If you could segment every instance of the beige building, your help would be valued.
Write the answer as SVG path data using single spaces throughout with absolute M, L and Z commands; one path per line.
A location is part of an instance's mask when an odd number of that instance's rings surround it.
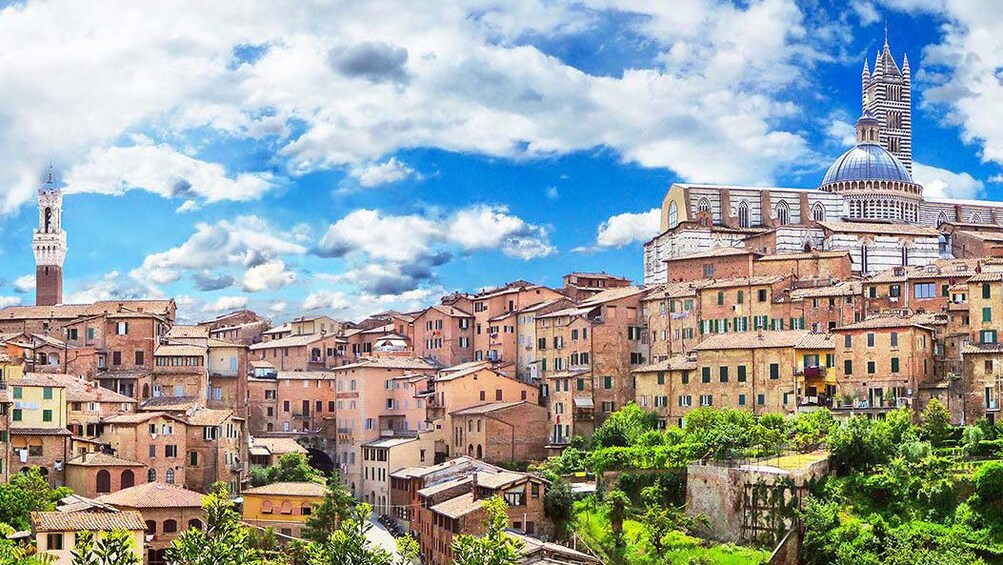
M 127 531 L 133 541 L 133 550 L 137 559 L 143 561 L 144 533 L 146 525 L 141 514 L 133 511 L 105 512 L 91 512 L 87 511 L 69 512 L 51 511 L 53 512 L 32 512 L 30 517 L 32 534 L 39 553 L 53 557 L 56 565 L 70 565 L 72 561 L 72 551 L 76 548 L 77 533 L 83 531 L 93 532 L 96 537 L 100 537 L 105 532 L 117 529 Z
M 308 516 L 312 514 L 313 508 L 320 505 L 328 488 L 324 485 L 312 482 L 280 482 L 244 490 L 242 494 L 243 500 L 243 521 L 251 525 L 262 528 L 272 528 L 276 533 L 286 536 L 298 538 L 302 536 L 302 528 Z
M 145 544 L 146 565 L 166 565 L 165 551 L 177 537 L 190 528 L 202 529 L 205 524 L 205 513 L 202 508 L 203 494 L 161 482 L 153 482 L 139 485 L 100 497 L 95 501 L 109 505 L 121 511 L 138 512 L 146 524 L 145 535 L 147 540 Z
M 391 475 L 398 470 L 409 467 L 430 464 L 434 457 L 434 444 L 429 440 L 419 437 L 385 437 L 365 443 L 361 447 L 361 454 L 363 471 L 362 500 L 372 505 L 374 514 L 379 515 L 389 515 L 393 513 L 391 505 Z

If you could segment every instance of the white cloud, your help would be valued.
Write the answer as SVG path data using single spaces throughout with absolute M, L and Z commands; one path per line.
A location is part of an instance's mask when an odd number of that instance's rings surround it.
M 268 310 L 274 313 L 279 313 L 283 312 L 287 309 L 288 305 L 287 301 L 281 300 L 276 300 L 268 305 Z
M 932 197 L 969 199 L 976 199 L 984 196 L 984 183 L 980 180 L 976 179 L 967 173 L 957 173 L 948 170 L 927 165 L 913 161 L 913 176 L 915 181 L 924 187 L 924 197 Z
M 660 225 L 660 208 L 654 208 L 646 212 L 640 213 L 622 213 L 611 217 L 598 226 L 596 243 L 600 247 L 622 247 L 634 242 L 645 242 L 659 233 Z
M 295 273 L 286 269 L 285 263 L 280 260 L 274 260 L 252 267 L 245 272 L 243 279 L 243 290 L 247 292 L 257 292 L 265 290 L 276 290 L 286 286 L 295 282 L 297 277 Z
M 202 308 L 202 312 L 211 313 L 217 313 L 240 309 L 246 307 L 248 301 L 247 297 L 241 296 L 223 296 L 213 302 L 206 304 Z
M 270 3 L 173 3 L 168 5 L 86 4 L 57 0 L 44 3 L 17 3 L 0 11 L 0 52 L 5 53 L 5 84 L 14 85 L 0 92 L 0 210 L 9 211 L 31 199 L 43 155 L 59 155 L 74 189 L 116 193 L 135 186 L 164 195 L 177 195 L 175 178 L 186 178 L 196 201 L 253 199 L 276 184 L 264 173 L 234 173 L 177 148 L 204 143 L 197 153 L 214 156 L 213 138 L 266 142 L 279 149 L 276 165 L 296 175 L 328 167 L 359 167 L 405 148 L 426 147 L 504 157 L 545 157 L 604 146 L 644 166 L 670 168 L 689 181 L 768 182 L 781 169 L 798 164 L 810 150 L 802 134 L 785 128 L 783 120 L 801 111 L 781 96 L 810 75 L 814 64 L 842 47 L 827 24 L 792 0 L 767 0 L 738 4 L 692 0 L 666 2 L 589 0 L 585 5 L 532 1 L 500 3 L 370 3 L 347 10 L 311 5 L 276 11 Z M 591 75 L 527 43 L 533 38 L 608 33 L 601 12 L 620 12 L 617 19 L 634 22 L 642 39 L 660 52 L 656 61 L 609 75 Z M 234 48 L 252 43 L 261 47 L 256 57 L 236 58 Z M 391 167 L 365 181 L 375 183 L 402 173 Z M 134 136 L 145 132 L 153 141 Z
M 156 297 L 163 296 L 161 292 L 154 286 L 139 280 L 123 276 L 119 271 L 111 271 L 99 277 L 72 283 L 71 288 L 76 288 L 64 296 L 64 303 L 90 303 L 101 300 L 132 299 Z
M 355 298 L 351 298 L 343 292 L 328 290 L 319 290 L 308 294 L 302 306 L 305 310 L 315 310 L 319 309 L 334 310 L 346 310 Z
M 381 186 L 387 184 L 399 182 L 413 176 L 417 176 L 415 170 L 399 160 L 395 157 L 391 157 L 390 159 L 382 163 L 370 163 L 362 167 L 357 167 L 352 170 L 352 175 L 357 179 L 360 186 L 367 188 L 372 188 Z
M 0 296 L 0 309 L 18 305 L 21 303 L 21 298 L 16 296 Z
M 14 291 L 18 293 L 27 293 L 35 291 L 36 281 L 35 275 L 28 274 L 16 278 L 13 284 Z
M 548 231 L 545 227 L 530 225 L 520 218 L 509 213 L 506 207 L 481 205 L 458 211 L 449 222 L 447 239 L 458 244 L 465 250 L 480 250 L 500 248 L 507 256 L 523 259 L 531 259 L 552 254 L 557 250 L 548 242 Z
M 259 198 L 273 186 L 269 175 L 264 173 L 242 173 L 230 178 L 221 165 L 196 159 L 178 152 L 167 144 L 155 144 L 145 136 L 135 136 L 133 146 L 93 148 L 88 154 L 85 161 L 73 167 L 65 176 L 66 193 L 87 192 L 109 194 L 121 194 L 128 190 L 143 189 L 167 198 L 185 198 L 186 202 L 179 207 L 179 211 L 189 211 L 198 205 L 192 198 L 196 196 L 208 202 L 224 200 L 250 200 Z
M 555 186 L 548 186 L 545 193 L 548 199 L 553 200 L 557 200 L 559 197 L 559 189 Z

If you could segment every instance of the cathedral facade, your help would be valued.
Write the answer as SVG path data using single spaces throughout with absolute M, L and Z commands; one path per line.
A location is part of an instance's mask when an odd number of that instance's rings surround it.
M 955 257 L 957 249 L 951 240 L 967 230 L 983 233 L 989 226 L 1003 226 L 1003 203 L 923 197 L 923 187 L 912 178 L 911 73 L 907 57 L 899 68 L 886 41 L 871 70 L 866 61 L 862 73 L 862 113 L 856 124 L 856 144 L 833 162 L 816 188 L 775 188 L 673 183 L 662 202 L 660 234 L 645 244 L 645 284 L 676 281 L 665 260 L 721 248 L 743 248 L 765 254 L 808 253 L 814 251 L 848 251 L 856 272 L 863 276 L 897 266 L 921 266 L 940 258 Z

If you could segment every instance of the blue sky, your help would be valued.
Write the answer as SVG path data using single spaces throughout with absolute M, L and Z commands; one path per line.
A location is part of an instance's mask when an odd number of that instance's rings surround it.
M 278 319 L 313 311 L 354 319 L 386 308 L 415 309 L 452 290 L 470 291 L 520 278 L 556 286 L 566 271 L 597 270 L 641 278 L 641 244 L 657 232 L 657 206 L 674 180 L 814 187 L 831 161 L 846 149 L 860 107 L 859 72 L 883 45 L 885 24 L 896 61 L 907 52 L 914 74 L 914 174 L 932 196 L 998 199 L 1003 155 L 1002 19 L 992 3 L 941 0 L 755 1 L 678 0 L 664 3 L 604 0 L 562 3 L 541 0 L 442 2 L 421 6 L 414 2 L 175 4 L 157 14 L 128 3 L 98 2 L 84 5 L 57 0 L 8 4 L 0 10 L 0 205 L 1 305 L 33 302 L 31 232 L 37 220 L 33 194 L 50 160 L 66 189 L 64 223 L 69 241 L 65 287 L 68 302 L 118 297 L 174 296 L 190 321 L 246 304 Z

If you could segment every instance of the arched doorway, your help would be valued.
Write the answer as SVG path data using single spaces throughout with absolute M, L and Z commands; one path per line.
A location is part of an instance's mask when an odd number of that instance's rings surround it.
M 321 450 L 313 448 L 307 448 L 308 461 L 311 466 L 321 471 L 326 475 L 330 476 L 336 471 L 337 467 L 332 459 L 328 454 Z
M 127 469 L 122 471 L 121 476 L 121 489 L 129 488 L 135 486 L 135 477 L 134 473 L 131 469 Z
M 102 468 L 96 475 L 96 493 L 111 493 L 111 479 L 110 472 Z

